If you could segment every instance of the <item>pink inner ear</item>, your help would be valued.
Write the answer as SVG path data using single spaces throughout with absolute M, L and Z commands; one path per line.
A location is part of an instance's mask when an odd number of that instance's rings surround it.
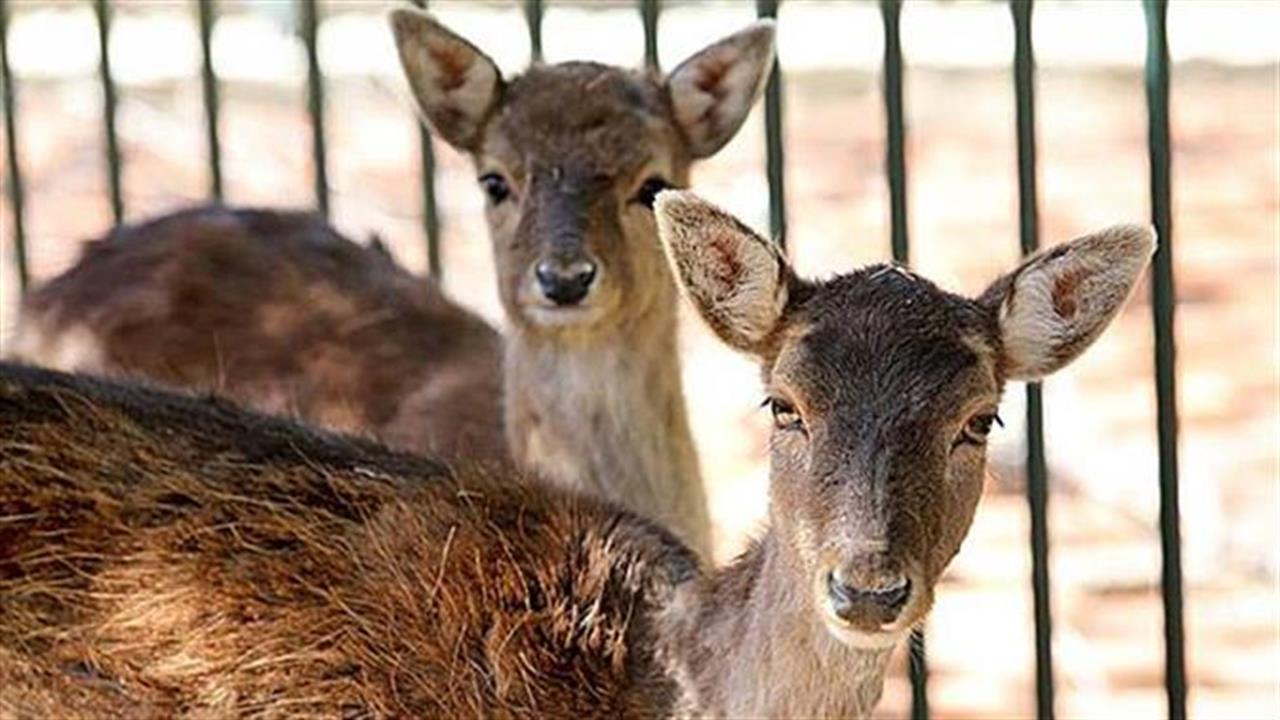
M 1052 301 L 1055 312 L 1062 318 L 1068 320 L 1074 317 L 1078 308 L 1076 293 L 1085 273 L 1080 269 L 1066 269 L 1056 277 L 1052 292 Z
M 427 51 L 438 72 L 438 83 L 441 90 L 446 93 L 456 90 L 465 84 L 468 73 L 476 59 L 474 54 L 452 42 L 428 43 Z
M 737 284 L 743 272 L 743 266 L 737 254 L 738 241 L 731 237 L 721 235 L 715 237 L 710 241 L 708 249 L 715 258 L 711 264 L 715 279 L 727 289 Z
M 704 59 L 697 64 L 698 73 L 695 84 L 698 89 L 714 98 L 715 102 L 709 104 L 706 109 L 699 118 L 699 122 L 711 122 L 723 99 L 728 95 L 729 91 L 725 79 L 732 67 L 732 62 L 726 58 L 715 57 Z

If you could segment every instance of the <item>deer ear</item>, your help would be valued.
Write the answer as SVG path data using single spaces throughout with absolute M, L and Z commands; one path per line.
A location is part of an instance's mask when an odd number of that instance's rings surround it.
M 766 18 L 713 44 L 687 59 L 671 72 L 666 82 L 671 97 L 675 120 L 687 139 L 691 153 L 696 158 L 705 158 L 715 153 L 729 141 L 740 127 L 762 90 L 774 60 L 774 22 Z
M 1002 349 L 1001 361 L 1008 379 L 1036 380 L 1065 366 L 1090 346 L 1113 319 L 1132 292 L 1155 247 L 1155 233 L 1151 227 L 1121 224 L 1038 253 L 1013 272 L 992 283 L 980 301 L 998 309 Z
M 776 244 L 761 237 L 726 212 L 689 192 L 665 190 L 656 197 L 655 210 L 658 231 L 675 274 L 686 295 L 702 317 L 720 338 L 735 349 L 757 352 L 778 324 L 788 297 L 788 279 L 791 273 Z
M 500 71 L 492 60 L 466 40 L 447 29 L 426 12 L 404 8 L 391 11 L 390 22 L 402 65 L 418 105 L 433 131 L 451 145 L 465 151 L 477 149 L 481 131 L 501 98 L 503 87 Z

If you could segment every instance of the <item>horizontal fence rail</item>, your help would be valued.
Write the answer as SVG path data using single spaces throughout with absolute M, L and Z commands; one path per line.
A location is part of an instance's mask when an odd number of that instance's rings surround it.
M 1159 236 L 1159 248 L 1153 261 L 1151 299 L 1154 351 L 1160 496 L 1159 528 L 1162 556 L 1161 587 L 1164 617 L 1165 688 L 1170 719 L 1186 718 L 1187 684 L 1184 639 L 1177 454 L 1178 447 L 1175 375 L 1174 293 L 1169 110 L 1170 68 L 1167 39 L 1167 0 L 1130 0 L 1142 3 L 1147 37 L 1145 73 L 1152 222 Z M 1030 522 L 1037 718 L 1048 720 L 1055 716 L 1047 509 L 1048 483 L 1043 425 L 1043 397 L 1038 383 L 1026 387 L 1026 492 Z M 908 200 L 901 0 L 878 0 L 885 48 L 881 76 L 886 126 L 885 175 L 889 193 L 890 254 L 897 263 L 909 264 Z M 1016 125 L 1019 239 L 1023 255 L 1039 249 L 1034 51 L 1032 44 L 1033 0 L 1009 0 L 1014 36 L 1013 91 Z M 14 264 L 20 288 L 26 289 L 29 279 L 27 212 L 21 156 L 20 92 L 11 65 L 9 36 L 13 2 L 0 0 L 0 78 L 3 88 L 7 206 L 11 219 Z M 331 196 L 325 127 L 325 90 L 316 37 L 322 18 L 319 0 L 294 0 L 298 30 L 307 59 L 306 109 L 312 131 L 313 187 L 317 209 L 328 216 Z M 117 224 L 125 218 L 121 149 L 117 129 L 117 89 L 109 58 L 113 0 L 87 0 L 95 17 L 99 54 L 98 79 L 102 97 L 102 130 L 108 201 Z M 206 124 L 210 198 L 220 201 L 225 190 L 220 132 L 220 89 L 213 58 L 213 34 L 219 14 L 217 0 L 193 0 L 200 37 L 202 97 Z M 787 243 L 782 70 L 776 60 L 763 94 L 770 231 L 778 243 Z M 429 274 L 441 277 L 440 224 L 436 188 L 436 164 L 430 132 L 419 122 L 423 225 Z M 929 717 L 924 635 L 916 631 L 908 644 L 913 719 Z M 657 68 L 660 0 L 637 0 L 644 35 L 644 62 Z M 544 0 L 522 0 L 533 61 L 542 59 Z M 782 3 L 778 0 L 756 0 L 757 16 L 777 18 Z M 408 0 L 425 9 L 427 0 Z

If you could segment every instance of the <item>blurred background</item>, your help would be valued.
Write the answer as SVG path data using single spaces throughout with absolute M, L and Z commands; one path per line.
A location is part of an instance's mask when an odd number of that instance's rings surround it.
M 1195 717 L 1280 718 L 1280 91 L 1280 1 L 1173 1 L 1169 7 L 1179 449 L 1190 715 Z M 1145 285 L 1103 339 L 1071 368 L 1044 384 L 1056 707 L 1063 717 L 1157 717 L 1165 714 L 1152 313 Z M 917 0 L 902 6 L 908 217 L 912 265 L 950 289 L 975 294 L 1020 256 L 1011 14 L 1005 2 Z M 881 11 L 877 3 L 789 0 L 778 7 L 788 249 L 802 274 L 827 275 L 890 256 Z M 1034 7 L 1041 242 L 1056 243 L 1114 222 L 1147 222 L 1151 216 L 1144 69 L 1146 33 L 1141 2 L 1044 2 Z M 33 281 L 51 278 L 75 261 L 82 243 L 111 226 L 95 6 L 86 0 L 6 0 L 19 158 L 25 187 L 27 251 Z M 935 717 L 1030 716 L 1036 698 L 1022 389 L 1010 386 L 992 450 L 992 473 L 974 530 L 949 573 L 928 626 L 931 709 Z M 383 15 L 390 3 L 320 0 L 317 40 L 323 80 L 331 219 L 360 241 L 377 232 L 407 268 L 426 272 L 420 138 Z M 116 0 L 108 53 L 116 85 L 124 218 L 131 221 L 202 201 L 210 191 L 197 4 L 186 0 Z M 221 98 L 220 128 L 225 199 L 233 204 L 315 206 L 305 47 L 299 38 L 298 5 L 290 0 L 220 0 L 211 41 Z M 765 505 L 767 420 L 753 364 L 727 351 L 687 317 L 682 331 L 687 392 L 718 533 L 719 558 L 731 558 L 760 524 Z M 459 301 L 502 325 L 475 174 L 464 157 L 435 143 L 444 287 Z M 545 60 L 588 59 L 639 67 L 645 48 L 636 3 L 546 1 L 541 31 Z M 694 172 L 694 187 L 763 231 L 770 227 L 764 115 L 759 107 L 736 140 Z M 525 8 L 517 2 L 436 1 L 430 9 L 514 74 L 530 61 Z M 665 68 L 755 17 L 755 2 L 661 2 L 658 57 Z M 11 208 L 5 203 L 0 221 L 0 350 L 11 335 L 19 297 Z M 911 705 L 905 670 L 891 678 L 879 715 L 903 717 Z

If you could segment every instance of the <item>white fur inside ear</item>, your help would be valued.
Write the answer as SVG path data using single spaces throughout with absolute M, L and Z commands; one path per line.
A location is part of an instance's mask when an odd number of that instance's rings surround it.
M 694 157 L 706 157 L 716 152 L 733 137 L 762 91 L 774 58 L 774 28 L 772 20 L 761 20 L 746 29 L 713 44 L 686 60 L 671 73 L 667 81 L 676 123 L 684 131 Z
M 442 26 L 429 15 L 415 10 L 401 9 L 391 13 L 391 23 L 402 65 L 421 111 L 434 130 L 449 143 L 465 149 L 472 143 L 500 95 L 501 77 L 498 68 L 490 59 L 471 44 Z
M 786 266 L 777 245 L 757 235 L 727 213 L 687 192 L 669 191 L 660 194 L 655 205 L 658 228 L 676 275 L 685 293 L 703 318 L 722 339 L 740 349 L 751 350 L 774 330 L 787 302 Z
M 1000 323 L 1007 376 L 1013 379 L 1035 379 L 1056 371 L 1079 355 L 1098 337 L 1119 311 L 1133 290 L 1154 249 L 1154 233 L 1149 227 L 1126 225 L 1113 227 L 1043 252 L 1027 261 L 1016 273 L 1001 305 Z

